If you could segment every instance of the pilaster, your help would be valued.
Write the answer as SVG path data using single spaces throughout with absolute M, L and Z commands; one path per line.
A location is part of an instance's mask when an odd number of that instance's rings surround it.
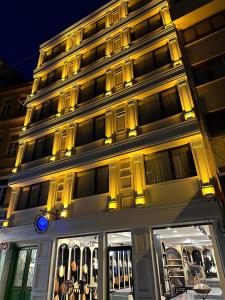
M 110 69 L 106 71 L 106 96 L 111 95 L 113 90 L 114 84 L 113 71 L 114 70 Z
M 37 92 L 39 81 L 40 80 L 39 77 L 35 77 L 33 83 L 31 94 L 32 95 L 33 95 Z
M 106 41 L 106 46 L 105 53 L 106 57 L 111 57 L 113 50 L 113 43 L 112 38 L 107 38 Z
M 175 65 L 182 64 L 181 59 L 181 53 L 179 45 L 177 38 L 173 38 L 169 40 L 169 47 L 171 58 L 174 64 Z
M 130 37 L 130 28 L 125 28 L 122 32 L 122 46 L 124 49 L 129 48 L 130 42 L 131 42 Z
M 37 67 L 39 67 L 43 64 L 45 55 L 46 53 L 45 52 L 41 52 L 39 56 Z
M 71 172 L 71 173 L 66 174 L 65 177 L 63 193 L 62 198 L 63 205 L 63 209 L 61 212 L 61 217 L 67 217 L 69 214 L 69 210 L 71 203 L 72 199 L 72 195 L 74 180 L 74 173 Z
M 24 155 L 25 147 L 25 143 L 21 142 L 19 142 L 19 145 L 17 155 L 15 164 L 15 168 L 19 168 L 18 167 L 21 163 Z
M 58 105 L 57 112 L 57 116 L 60 116 L 61 115 L 64 108 L 65 98 L 66 96 L 64 92 L 60 92 L 59 100 Z
M 65 61 L 64 64 L 62 74 L 62 80 L 64 80 L 68 78 L 69 76 L 69 61 Z
M 137 131 L 136 129 L 138 124 L 137 109 L 137 105 L 135 100 L 129 100 L 127 105 L 128 107 L 127 111 L 128 111 L 127 117 L 128 121 L 128 126 L 130 130 L 129 133 L 129 137 L 132 137 L 137 135 Z
M 111 162 L 113 163 L 109 164 L 109 201 L 108 208 L 111 210 L 116 210 L 118 207 L 118 193 L 119 195 L 118 186 L 118 170 L 117 163 L 115 162 Z
M 133 169 L 134 179 L 135 197 L 135 202 L 136 206 L 140 206 L 145 205 L 144 188 L 144 177 L 143 160 L 143 156 L 141 155 L 137 155 L 133 157 Z
M 56 194 L 57 186 L 57 182 L 56 178 L 54 178 L 50 180 L 49 193 L 48 192 L 47 207 L 47 212 L 51 212 L 52 210 L 53 208 L 54 210 L 55 204 Z M 51 215 L 50 216 L 51 218 Z
M 66 51 L 68 52 L 72 47 L 72 35 L 69 35 L 67 39 L 66 46 Z
M 109 12 L 107 12 L 105 16 L 105 21 L 106 19 L 105 24 L 106 28 L 110 27 L 112 22 L 111 14 L 110 10 Z
M 76 105 L 77 105 L 79 97 L 79 87 L 80 86 L 76 85 L 72 87 L 71 92 L 71 97 L 70 106 L 70 110 L 72 111 L 74 110 Z
M 105 115 L 105 135 L 106 137 L 105 144 L 111 144 L 112 142 L 112 138 L 114 130 L 113 129 L 113 112 L 112 110 L 108 110 Z
M 53 146 L 52 153 L 52 157 L 51 155 L 50 161 L 55 161 L 57 157 L 56 157 L 60 149 L 59 150 L 60 146 L 60 130 L 56 130 L 54 136 Z
M 9 222 L 14 210 L 15 210 L 17 202 L 18 196 L 19 196 L 20 188 L 18 187 L 12 187 L 11 192 L 11 197 L 10 199 L 8 208 L 7 213 L 7 218 L 6 222 L 3 222 L 3 226 L 6 227 L 9 225 Z
M 80 45 L 81 44 L 83 40 L 83 36 L 84 30 L 85 29 L 81 28 L 77 31 L 77 43 L 75 44 Z
M 166 26 L 172 23 L 171 17 L 170 14 L 168 5 L 167 5 L 163 7 L 162 7 L 160 11 L 162 19 L 164 25 Z
M 128 13 L 128 1 L 122 1 L 121 5 L 120 6 L 120 18 L 123 19 L 127 17 Z
M 34 108 L 31 106 L 29 107 L 27 107 L 26 115 L 25 118 L 24 123 L 24 127 L 25 127 L 30 124 L 31 121 Z
M 68 133 L 66 143 L 66 151 L 65 155 L 67 156 L 71 156 L 72 154 L 72 149 L 74 146 L 75 130 L 75 124 L 71 124 L 73 125 L 70 125 L 68 129 Z
M 195 112 L 192 110 L 194 109 L 194 105 L 190 89 L 187 78 L 185 77 L 179 80 L 178 79 L 177 85 L 179 96 L 181 102 L 182 110 L 183 110 L 185 114 L 184 116 L 186 120 L 190 118 L 195 118 Z
M 125 87 L 131 86 L 133 81 L 134 76 L 133 69 L 133 60 L 130 59 L 130 60 L 125 61 L 124 66 L 124 77 Z
M 73 73 L 76 74 L 77 74 L 81 67 L 81 54 L 79 54 L 75 56 L 74 60 L 74 64 Z

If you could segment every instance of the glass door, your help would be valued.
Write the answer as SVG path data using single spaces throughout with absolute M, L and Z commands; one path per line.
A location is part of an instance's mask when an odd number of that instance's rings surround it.
M 37 249 L 32 247 L 25 248 L 19 248 L 15 249 L 13 256 L 9 274 L 8 284 L 5 297 L 5 300 L 29 300 L 31 296 L 31 291 L 33 282 L 35 262 L 36 260 Z

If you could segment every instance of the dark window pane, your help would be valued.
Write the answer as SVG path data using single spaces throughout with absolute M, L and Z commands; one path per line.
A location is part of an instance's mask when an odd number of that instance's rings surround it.
M 205 20 L 195 25 L 195 29 L 198 36 L 198 37 L 202 37 L 208 35 L 212 30 L 211 25 L 208 19 Z
M 41 158 L 43 155 L 44 148 L 45 138 L 43 137 L 38 139 L 37 139 L 35 147 L 34 155 L 33 159 L 35 159 L 33 160 Z
M 93 170 L 83 171 L 85 172 L 80 172 L 76 174 L 75 185 L 75 191 L 74 189 L 75 198 L 79 198 L 93 195 L 94 193 L 94 168 Z
M 154 62 L 153 53 L 151 52 L 142 56 L 134 61 L 134 71 L 135 77 L 139 77 L 152 71 L 153 69 L 154 71 Z
M 136 40 L 147 34 L 149 31 L 148 25 L 147 21 L 144 21 L 138 24 L 133 27 L 131 33 L 131 37 L 132 41 Z
M 30 141 L 32 142 L 28 142 L 26 145 L 24 157 L 23 162 L 26 163 L 31 161 L 33 157 L 35 145 L 35 141 Z
M 225 76 L 225 57 L 221 56 L 221 57 L 216 58 L 211 61 L 209 67 L 210 67 L 210 71 L 212 80 L 214 80 L 222 77 Z
M 208 128 L 209 134 L 210 132 L 211 137 L 216 137 L 221 135 L 225 133 L 225 109 L 208 114 L 205 116 L 206 122 Z
M 29 194 L 30 188 L 31 187 L 27 186 L 20 189 L 20 191 L 19 196 L 17 202 L 16 210 L 21 210 L 26 209 L 28 201 Z
M 46 101 L 48 102 L 44 102 L 42 105 L 42 116 L 40 117 L 44 118 L 48 117 L 50 114 L 50 101 Z
M 99 59 L 105 56 L 105 43 L 101 45 L 96 48 L 96 59 Z
M 175 173 L 175 179 L 177 179 L 195 176 L 196 174 L 195 166 L 190 148 L 188 146 L 184 146 L 186 147 L 183 147 L 172 150 L 172 156 Z
M 164 46 L 154 51 L 155 59 L 156 63 L 156 67 L 158 68 L 166 65 L 172 62 L 171 61 L 171 60 L 169 51 L 167 46 Z
M 42 206 L 47 204 L 48 195 L 49 189 L 49 181 L 45 181 L 47 182 L 42 182 L 40 186 L 40 193 L 38 206 Z
M 42 105 L 39 105 L 35 107 L 32 118 L 32 123 L 39 121 L 41 118 Z
M 203 66 L 195 68 L 193 71 L 194 71 L 194 76 L 196 84 L 196 85 L 200 85 L 210 81 L 210 76 L 207 66 L 204 66 L 203 64 Z
M 104 29 L 105 29 L 105 17 L 101 18 L 101 19 L 97 21 L 96 26 L 96 32 L 98 32 Z
M 95 92 L 96 96 L 100 95 L 105 93 L 105 75 L 101 76 L 95 79 L 96 81 L 96 90 Z
M 87 52 L 82 55 L 82 67 L 84 67 L 90 64 L 95 61 L 95 58 L 96 54 L 95 56 L 96 49 L 93 49 Z
M 39 206 L 38 205 L 39 197 L 40 187 L 40 183 L 32 185 L 30 189 L 29 200 L 27 206 L 27 208 L 31 208 Z
M 97 140 L 101 139 L 105 137 L 105 118 L 104 116 L 101 116 L 94 118 L 94 139 Z
M 160 14 L 156 14 L 156 15 L 150 18 L 149 20 L 149 24 L 150 30 L 151 32 L 161 27 L 162 25 L 163 27 L 163 24 L 162 19 Z
M 54 136 L 53 134 L 49 135 L 45 137 L 45 142 L 43 154 L 43 157 L 51 155 L 52 153 L 53 142 Z
M 80 86 L 80 94 L 79 101 L 80 103 L 88 100 L 92 98 L 94 98 L 95 94 L 95 84 L 94 80 L 92 80 Z
M 51 102 L 50 115 L 53 115 L 57 113 L 58 106 L 58 102 L 59 100 L 57 96 L 56 98 L 52 99 Z
M 189 43 L 193 41 L 197 38 L 194 28 L 195 27 L 191 27 L 185 30 L 184 31 L 183 33 L 184 37 L 185 43 Z
M 162 118 L 162 113 L 161 109 L 158 95 L 155 95 L 149 99 L 143 101 L 139 101 L 138 109 L 139 121 L 140 125 L 144 125 L 158 120 Z
M 99 194 L 106 193 L 109 191 L 109 170 L 108 166 L 103 166 L 105 167 L 100 167 L 95 170 L 96 171 L 95 180 L 95 194 Z
M 76 145 L 77 146 L 81 146 L 89 143 L 93 141 L 93 120 L 89 120 L 78 124 L 77 128 Z
M 218 14 L 214 16 L 211 18 L 211 22 L 213 26 L 214 29 L 217 30 L 221 28 L 225 27 L 225 14 L 219 13 L 221 14 Z
M 181 105 L 178 94 L 175 88 L 171 88 L 173 89 L 166 90 L 166 91 L 161 93 L 162 104 L 163 106 L 164 117 L 168 117 L 179 113 L 182 111 Z
M 134 11 L 138 9 L 139 8 L 140 8 L 149 2 L 151 1 L 145 0 L 130 0 L 128 4 L 128 11 L 129 13 Z
M 90 37 L 96 33 L 96 23 L 94 23 L 85 28 L 84 32 L 84 36 L 85 38 L 89 38 Z

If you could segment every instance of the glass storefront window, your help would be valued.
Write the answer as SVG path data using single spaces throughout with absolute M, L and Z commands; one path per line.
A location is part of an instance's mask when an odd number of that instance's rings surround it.
M 76 300 L 80 299 L 91 300 L 97 300 L 98 298 L 97 292 L 98 288 L 98 235 L 92 235 L 88 236 L 65 238 L 58 240 L 57 252 L 56 267 L 54 286 L 54 299 L 72 299 Z
M 208 295 L 207 299 L 224 299 L 222 293 L 220 286 L 220 282 L 216 258 L 218 259 L 215 254 L 209 225 L 198 225 L 196 226 L 156 229 L 153 231 L 154 235 L 154 241 L 159 275 L 161 295 L 162 300 L 176 299 L 183 300 L 187 300 L 200 299 L 195 290 L 196 289 L 196 285 L 201 284 L 207 285 L 210 291 Z
M 108 282 L 109 300 L 124 299 L 134 300 L 133 291 L 133 281 L 132 258 L 132 251 L 131 232 L 119 232 L 117 233 L 112 233 L 108 234 Z

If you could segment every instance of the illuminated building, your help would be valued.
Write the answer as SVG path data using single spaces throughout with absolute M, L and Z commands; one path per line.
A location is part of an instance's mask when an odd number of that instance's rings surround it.
M 13 274 L 5 289 L 3 280 L 1 290 L 6 289 L 6 300 L 15 299 L 17 293 L 31 293 L 31 299 L 59 299 L 66 292 L 65 285 L 69 279 L 75 283 L 74 294 L 79 291 L 78 300 L 86 290 L 86 299 L 132 299 L 139 300 L 172 299 L 187 288 L 191 289 L 199 280 L 211 285 L 211 276 L 216 281 L 221 299 L 225 289 L 224 268 L 225 259 L 220 207 L 222 203 L 219 180 L 202 116 L 200 101 L 204 102 L 199 94 L 199 86 L 195 90 L 192 72 L 197 72 L 192 67 L 211 56 L 210 51 L 224 52 L 224 43 L 206 43 L 205 50 L 193 58 L 183 38 L 190 35 L 187 30 L 199 22 L 220 12 L 222 17 L 214 21 L 215 25 L 204 39 L 224 34 L 224 14 L 225 4 L 220 1 L 196 1 L 190 5 L 190 1 L 182 0 L 171 3 L 164 1 L 131 0 L 127 1 L 112 1 L 40 46 L 39 64 L 34 71 L 34 81 L 31 94 L 27 99 L 27 111 L 15 167 L 15 173 L 10 180 L 12 194 L 7 214 L 7 222 L 0 234 L 1 240 L 16 245 L 19 253 L 9 271 L 3 263 L 3 273 Z M 50 221 L 48 230 L 41 236 L 35 233 L 33 223 L 42 208 Z M 28 271 L 18 273 L 18 261 L 26 261 Z M 223 104 L 222 99 L 217 101 L 219 110 Z M 207 259 L 211 262 L 211 267 L 207 268 Z M 191 299 L 188 291 L 186 299 Z M 198 58 L 204 54 L 207 58 Z M 219 75 L 224 76 L 223 69 Z M 211 105 L 210 97 L 207 103 Z

